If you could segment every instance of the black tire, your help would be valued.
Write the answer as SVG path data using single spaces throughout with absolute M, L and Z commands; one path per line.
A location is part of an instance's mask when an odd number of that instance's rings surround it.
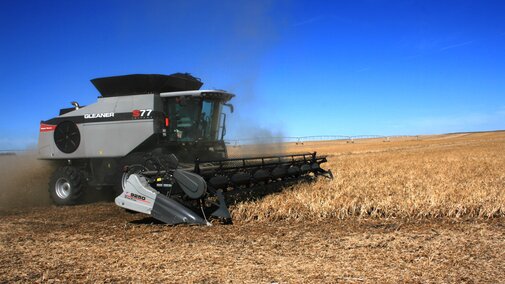
M 55 204 L 60 205 L 74 205 L 80 203 L 85 188 L 85 184 L 84 179 L 81 173 L 77 168 L 70 166 L 65 166 L 57 169 L 53 174 L 50 180 L 49 185 L 49 193 L 51 198 Z

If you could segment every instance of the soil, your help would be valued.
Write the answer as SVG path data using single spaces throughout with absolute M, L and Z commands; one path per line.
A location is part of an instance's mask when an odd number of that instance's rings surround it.
M 170 226 L 159 223 L 143 214 L 130 214 L 110 203 L 96 203 L 70 207 L 48 207 L 4 210 L 0 212 L 0 282 L 179 282 L 218 283 L 229 282 L 280 283 L 321 282 L 344 283 L 390 283 L 407 282 L 496 283 L 505 280 L 505 218 L 483 219 L 369 219 L 352 218 L 344 220 L 329 219 L 321 222 L 306 222 L 280 221 L 273 223 L 265 222 L 207 226 Z

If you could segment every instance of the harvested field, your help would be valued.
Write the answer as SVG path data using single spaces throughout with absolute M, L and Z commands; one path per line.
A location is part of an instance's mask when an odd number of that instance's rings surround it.
M 333 181 L 321 180 L 308 185 L 295 185 L 262 198 L 231 205 L 235 225 L 219 225 L 208 227 L 153 225 L 153 220 L 141 215 L 131 215 L 109 203 L 99 203 L 70 207 L 51 206 L 0 210 L 0 282 L 203 282 L 207 283 L 236 282 L 264 283 L 281 282 L 397 283 L 408 282 L 503 283 L 505 267 L 505 132 L 420 136 L 420 140 L 385 141 L 379 140 L 358 140 L 354 143 L 336 142 L 314 142 L 301 145 L 283 145 L 286 152 L 317 151 L 330 156 L 325 168 L 331 168 L 336 176 Z M 231 151 L 246 153 L 252 149 L 242 147 Z

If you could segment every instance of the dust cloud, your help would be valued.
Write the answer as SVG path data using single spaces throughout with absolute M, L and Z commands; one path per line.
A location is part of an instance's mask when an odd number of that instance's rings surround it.
M 209 13 L 205 19 L 206 23 L 221 35 L 225 35 L 219 43 L 220 47 L 216 53 L 208 53 L 195 67 L 195 74 L 202 74 L 203 82 L 214 82 L 205 86 L 212 89 L 216 81 L 220 82 L 218 86 L 237 95 L 231 102 L 235 107 L 235 112 L 226 118 L 228 133 L 225 137 L 228 142 L 230 157 L 274 155 L 285 153 L 281 138 L 284 133 L 281 121 L 274 121 L 266 126 L 264 122 L 271 120 L 264 110 L 271 105 L 271 101 L 267 94 L 260 92 L 259 87 L 265 71 L 264 67 L 265 59 L 276 49 L 284 34 L 289 32 L 289 22 L 292 4 L 287 1 L 253 1 L 245 3 L 229 1 L 224 6 L 230 16 L 223 22 L 221 17 L 216 17 L 213 13 Z M 237 148 L 235 142 L 242 145 Z M 278 9 L 280 5 L 283 9 Z
M 236 137 L 242 137 L 238 140 L 231 140 L 228 145 L 229 155 L 231 157 L 242 157 L 265 156 L 272 156 L 285 154 L 285 145 L 282 140 L 283 132 L 278 130 L 271 130 L 239 119 L 238 123 L 242 126 L 236 130 Z
M 21 208 L 41 206 L 46 206 L 51 204 L 48 191 L 48 184 L 50 176 L 53 170 L 51 163 L 44 161 L 37 160 L 35 151 L 23 153 L 18 155 L 0 155 L 0 209 Z
M 286 22 L 290 15 L 290 3 L 260 2 L 250 2 L 243 8 L 230 34 L 232 40 L 226 44 L 231 48 L 226 57 L 228 61 L 226 67 L 228 72 L 232 72 L 233 84 L 224 87 L 238 95 L 232 102 L 235 106 L 236 112 L 230 116 L 230 136 L 230 156 L 263 156 L 280 155 L 286 153 L 282 138 L 284 134 L 282 121 L 273 121 L 265 126 L 265 121 L 273 120 L 265 110 L 272 104 L 268 94 L 262 93 L 259 87 L 263 76 L 265 59 L 271 51 L 275 49 L 286 31 Z M 274 15 L 275 5 L 283 5 L 282 15 Z M 240 144 L 239 148 L 233 143 Z
M 286 154 L 285 150 L 285 146 L 281 143 L 256 143 L 254 144 L 232 145 L 228 147 L 229 156 L 230 158 L 247 157 L 276 156 Z

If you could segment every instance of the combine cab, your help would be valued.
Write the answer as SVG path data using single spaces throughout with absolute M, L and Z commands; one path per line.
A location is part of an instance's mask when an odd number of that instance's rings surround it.
M 228 103 L 235 95 L 221 90 L 199 90 L 203 82 L 188 74 L 178 73 L 170 75 L 152 75 L 140 74 L 101 78 L 90 80 L 101 94 L 96 103 L 84 107 L 72 101 L 73 108 L 61 109 L 58 117 L 41 122 L 38 149 L 40 159 L 54 160 L 61 164 L 51 178 L 49 186 L 50 196 L 57 205 L 69 205 L 79 203 L 86 187 L 112 188 L 117 196 L 115 201 L 117 205 L 127 209 L 148 214 L 159 220 L 169 224 L 185 223 L 208 224 L 210 217 L 230 221 L 230 215 L 224 200 L 224 193 L 235 188 L 302 178 L 313 178 L 319 175 L 332 177 L 331 172 L 322 169 L 321 165 L 327 158 L 313 153 L 291 155 L 239 158 L 229 159 L 223 137 L 226 133 L 226 115 L 222 108 L 228 108 L 233 113 L 233 106 Z

